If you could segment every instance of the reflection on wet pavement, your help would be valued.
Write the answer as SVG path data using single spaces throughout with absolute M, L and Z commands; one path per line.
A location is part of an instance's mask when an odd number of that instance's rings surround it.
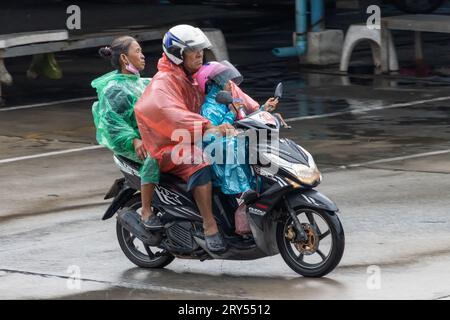
M 418 106 L 380 110 L 359 114 L 347 114 L 335 117 L 293 122 L 296 129 L 284 130 L 282 134 L 294 140 L 312 153 L 319 164 L 326 167 L 333 167 L 368 161 L 375 159 L 381 159 L 450 148 L 450 119 L 447 115 L 450 107 L 443 105 L 438 106 L 425 104 Z

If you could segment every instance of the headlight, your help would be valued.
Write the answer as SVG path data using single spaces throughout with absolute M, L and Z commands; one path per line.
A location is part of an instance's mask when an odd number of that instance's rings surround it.
M 311 186 L 316 186 L 321 182 L 322 178 L 322 177 L 317 167 L 314 162 L 313 166 L 309 167 L 302 164 L 294 164 L 292 165 L 294 169 L 295 173 L 295 176 L 304 184 Z
M 303 184 L 310 186 L 316 186 L 322 181 L 322 177 L 311 155 L 303 149 L 308 156 L 308 161 L 309 167 L 305 165 L 301 164 L 292 163 L 287 161 L 272 153 L 262 153 L 266 158 L 272 162 L 272 164 L 282 168 L 288 171 L 292 174 Z

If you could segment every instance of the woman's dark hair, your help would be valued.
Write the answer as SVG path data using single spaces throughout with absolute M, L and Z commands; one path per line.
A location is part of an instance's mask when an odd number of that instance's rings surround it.
M 98 52 L 101 57 L 110 59 L 113 67 L 120 71 L 121 70 L 120 59 L 120 55 L 123 54 L 127 55 L 130 46 L 133 41 L 137 41 L 133 37 L 129 36 L 122 36 L 113 40 L 112 45 L 100 48 Z

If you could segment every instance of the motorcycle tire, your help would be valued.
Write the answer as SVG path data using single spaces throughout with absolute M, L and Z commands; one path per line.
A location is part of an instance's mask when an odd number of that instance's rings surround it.
M 343 228 L 337 214 L 321 210 L 305 208 L 295 208 L 297 216 L 305 212 L 318 215 L 325 221 L 329 229 L 322 234 L 328 233 L 328 237 L 331 233 L 332 241 L 332 245 L 330 251 L 324 260 L 316 266 L 314 266 L 303 261 L 304 260 L 299 261 L 291 245 L 291 241 L 288 240 L 286 236 L 287 227 L 292 224 L 292 219 L 289 215 L 285 220 L 279 222 L 277 226 L 276 235 L 278 248 L 281 255 L 284 260 L 290 268 L 299 274 L 305 277 L 323 277 L 334 269 L 339 263 L 343 255 L 345 244 L 345 237 Z M 320 240 L 317 249 L 320 249 Z

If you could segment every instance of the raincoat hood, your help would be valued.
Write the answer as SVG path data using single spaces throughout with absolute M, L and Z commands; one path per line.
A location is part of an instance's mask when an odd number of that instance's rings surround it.
M 157 67 L 158 71 L 165 72 L 171 72 L 180 73 L 184 73 L 184 72 L 181 66 L 176 65 L 169 60 L 165 54 L 164 53 L 160 59 L 159 59 Z

